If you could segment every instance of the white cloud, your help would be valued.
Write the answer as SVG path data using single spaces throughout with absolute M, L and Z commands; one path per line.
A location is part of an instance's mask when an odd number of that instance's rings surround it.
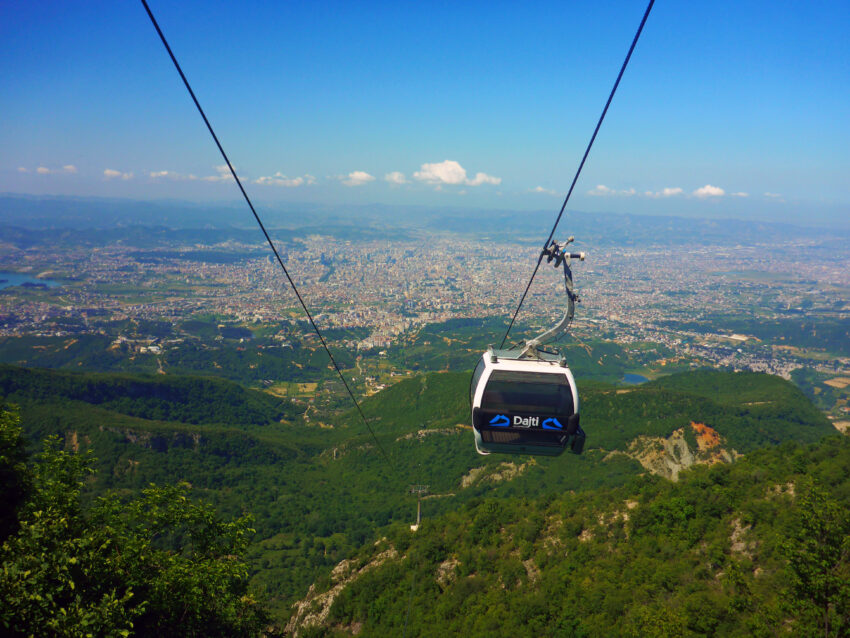
M 745 192 L 736 192 L 734 193 L 730 193 L 730 196 L 735 197 L 740 197 L 744 198 L 749 197 L 749 194 Z
M 608 196 L 616 193 L 616 191 L 604 185 L 600 184 L 586 193 L 591 196 Z
M 253 181 L 255 184 L 266 185 L 281 186 L 290 188 L 297 187 L 307 184 L 312 184 L 316 181 L 312 175 L 306 174 L 303 176 L 293 177 L 289 177 L 278 171 L 273 176 L 263 176 Z
M 487 184 L 498 185 L 502 182 L 501 178 L 488 175 L 482 172 L 478 172 L 474 178 L 470 180 L 468 178 L 465 183 L 470 186 L 477 186 L 483 184 Z
M 421 165 L 420 171 L 415 172 L 413 176 L 417 180 L 436 185 L 443 184 L 462 184 L 466 179 L 466 171 L 458 162 L 450 160 L 446 160 L 438 163 L 425 163 Z
M 384 179 L 389 183 L 398 185 L 405 184 L 409 183 L 404 173 L 398 171 L 394 171 L 389 173 L 385 174 Z
M 234 179 L 227 165 L 220 165 L 215 167 L 217 174 L 209 176 L 202 177 L 201 180 L 211 182 L 221 182 L 228 181 Z
M 764 192 L 764 197 L 775 199 L 781 199 L 783 196 L 781 194 L 769 192 Z
M 638 194 L 634 188 L 619 190 L 613 189 L 601 184 L 600 184 L 586 193 L 590 196 L 633 196 Z M 652 196 L 654 195 L 651 191 L 646 191 L 643 195 Z
M 24 173 L 28 173 L 29 171 L 30 170 L 25 167 L 21 166 L 17 168 L 18 172 Z
M 545 194 L 554 196 L 555 195 L 559 195 L 559 193 L 553 189 L 548 189 L 538 185 L 538 186 L 532 189 L 529 189 L 529 192 L 536 193 Z
M 191 181 L 198 180 L 210 182 L 221 182 L 234 180 L 227 165 L 214 166 L 217 174 L 201 177 L 200 178 L 193 174 L 188 175 L 166 170 L 148 172 L 149 177 L 154 180 L 161 179 L 167 179 L 177 181 Z
M 473 179 L 467 178 L 467 172 L 458 162 L 451 160 L 444 160 L 443 162 L 422 164 L 419 170 L 412 175 L 417 180 L 436 186 L 447 185 L 459 185 L 478 186 L 484 184 L 498 185 L 502 182 L 501 178 L 492 176 L 479 171 Z
M 154 180 L 163 178 L 176 181 L 189 181 L 196 180 L 199 178 L 193 174 L 186 175 L 166 170 L 158 171 L 149 172 L 149 177 Z
M 665 198 L 678 196 L 683 194 L 683 189 L 679 187 L 666 187 L 659 191 L 655 191 L 647 190 L 639 193 L 635 188 L 622 189 L 622 190 L 613 189 L 601 184 L 587 192 L 587 195 L 594 196 L 607 196 L 626 197 L 639 196 L 651 198 Z
M 721 188 L 709 184 L 697 189 L 693 193 L 693 195 L 700 198 L 713 197 L 719 197 L 725 195 L 725 191 Z
M 103 174 L 106 179 L 110 179 L 119 178 L 123 180 L 128 180 L 133 178 L 134 174 L 130 172 L 123 173 L 120 171 L 112 169 L 104 169 Z
M 355 186 L 360 186 L 366 184 L 375 180 L 375 177 L 364 171 L 353 171 L 346 176 L 340 178 L 343 184 L 354 187 Z
M 650 191 L 646 191 L 644 195 L 651 198 L 664 198 L 677 196 L 683 194 L 683 189 L 678 187 L 666 187 L 661 190 L 656 192 Z
M 41 175 L 56 174 L 73 174 L 77 173 L 77 169 L 72 163 L 64 166 L 60 169 L 53 169 L 43 166 L 39 166 L 36 170 L 37 173 Z M 22 172 L 29 172 L 25 167 L 20 167 L 18 170 Z

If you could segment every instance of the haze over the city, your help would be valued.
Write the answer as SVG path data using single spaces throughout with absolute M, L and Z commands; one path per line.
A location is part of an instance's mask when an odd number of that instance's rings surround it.
M 644 3 L 538 3 L 529 7 L 488 3 L 441 4 L 157 3 L 151 5 L 251 196 L 266 203 L 397 204 L 553 211 L 559 207 L 645 7 Z M 569 206 L 574 210 L 782 221 L 806 225 L 846 226 L 850 217 L 850 125 L 846 116 L 850 89 L 850 7 L 844 2 L 781 3 L 761 2 L 702 5 L 659 2 L 653 11 Z M 230 202 L 239 196 L 140 4 L 99 2 L 81 3 L 18 3 L 6 7 L 0 30 L 4 43 L 0 63 L 5 90 L 0 93 L 0 192 Z

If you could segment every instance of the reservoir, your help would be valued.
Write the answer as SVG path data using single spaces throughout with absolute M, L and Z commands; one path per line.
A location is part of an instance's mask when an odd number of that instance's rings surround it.
M 647 382 L 649 379 L 643 375 L 627 373 L 623 376 L 622 382 L 628 384 L 639 384 Z
M 58 282 L 48 279 L 40 279 L 28 274 L 21 273 L 0 271 L 0 290 L 10 287 L 17 286 L 39 287 L 52 288 L 60 286 Z

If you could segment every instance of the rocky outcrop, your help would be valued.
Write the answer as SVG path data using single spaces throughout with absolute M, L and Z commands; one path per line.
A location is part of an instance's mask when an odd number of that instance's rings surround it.
M 472 468 L 468 473 L 461 478 L 461 488 L 467 488 L 480 481 L 485 481 L 498 482 L 512 479 L 524 473 L 529 467 L 537 464 L 535 459 L 531 458 L 528 462 L 518 465 L 513 462 L 502 462 L 496 466 Z
M 100 430 L 114 433 L 124 437 L 123 441 L 159 452 L 164 452 L 171 448 L 191 449 L 197 451 L 202 442 L 202 436 L 198 433 L 181 432 L 163 433 L 155 433 L 143 430 L 120 429 L 100 426 Z
M 398 554 L 395 548 L 391 547 L 377 555 L 364 565 L 357 567 L 354 560 L 343 560 L 334 568 L 331 574 L 332 587 L 324 592 L 317 594 L 315 584 L 311 585 L 304 599 L 294 604 L 295 612 L 285 628 L 285 634 L 297 637 L 301 631 L 307 628 L 324 625 L 327 619 L 334 601 L 341 591 L 348 585 L 364 574 L 379 566 L 388 560 L 397 558 Z
M 740 455 L 733 449 L 724 447 L 725 440 L 711 427 L 701 423 L 692 422 L 688 425 L 696 441 L 696 449 L 692 449 L 688 442 L 685 428 L 679 428 L 666 438 L 642 436 L 632 441 L 624 454 L 636 460 L 648 471 L 675 481 L 682 470 L 697 464 L 731 463 Z

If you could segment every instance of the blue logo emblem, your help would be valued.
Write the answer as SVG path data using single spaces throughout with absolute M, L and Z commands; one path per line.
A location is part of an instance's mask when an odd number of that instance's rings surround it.
M 510 422 L 507 416 L 503 415 L 497 415 L 490 420 L 488 424 L 495 426 L 509 426 Z
M 555 418 L 550 418 L 543 421 L 542 426 L 543 429 L 558 430 L 563 429 L 563 425 Z

